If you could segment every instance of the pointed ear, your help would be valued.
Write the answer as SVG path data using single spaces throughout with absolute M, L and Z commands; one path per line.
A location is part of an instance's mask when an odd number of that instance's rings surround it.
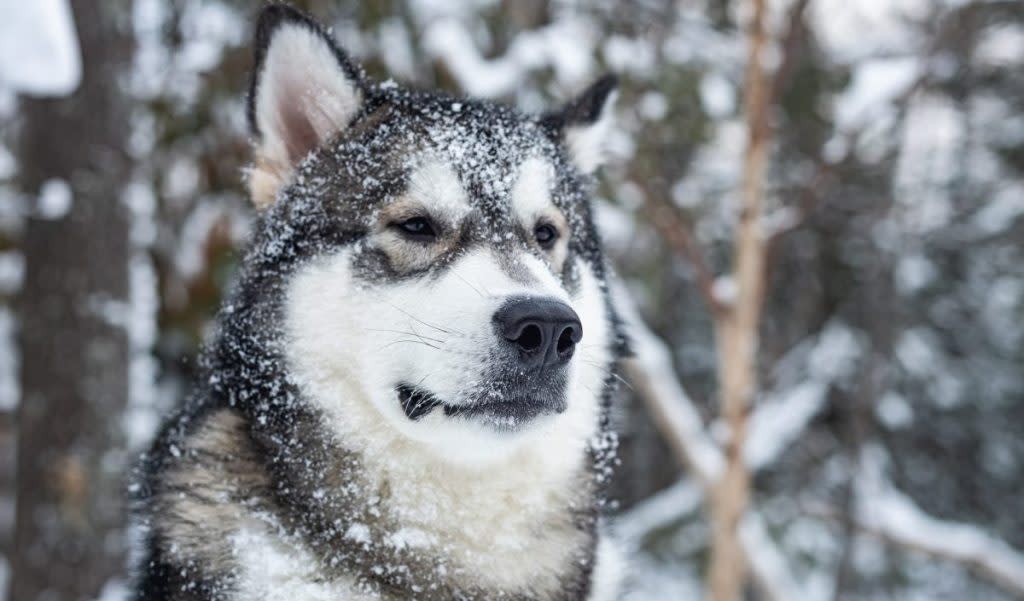
M 618 95 L 618 81 L 616 76 L 609 74 L 599 79 L 576 98 L 559 110 L 544 116 L 541 120 L 557 138 L 565 144 L 573 161 L 583 173 L 592 173 L 604 162 L 607 140 L 614 118 L 613 106 Z
M 249 175 L 250 194 L 257 207 L 264 208 L 272 203 L 279 189 L 290 179 L 297 164 L 312 151 L 345 129 L 361 107 L 365 96 L 365 86 L 361 74 L 320 25 L 302 13 L 286 5 L 272 4 L 263 9 L 259 17 L 254 42 L 254 68 L 250 85 L 247 110 L 249 125 L 255 141 L 254 163 Z

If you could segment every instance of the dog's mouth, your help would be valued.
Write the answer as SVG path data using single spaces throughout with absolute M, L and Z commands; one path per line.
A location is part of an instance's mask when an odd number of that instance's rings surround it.
M 559 385 L 545 393 L 539 394 L 494 395 L 474 403 L 454 405 L 446 403 L 430 392 L 421 388 L 403 383 L 396 387 L 398 399 L 407 418 L 413 421 L 418 421 L 436 409 L 442 408 L 446 417 L 454 419 L 472 419 L 484 422 L 503 430 L 515 430 L 541 416 L 561 413 L 566 410 L 567 404 L 564 395 L 564 386 Z

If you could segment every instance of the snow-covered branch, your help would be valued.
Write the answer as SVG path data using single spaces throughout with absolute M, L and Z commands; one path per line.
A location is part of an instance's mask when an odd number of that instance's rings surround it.
M 423 46 L 428 53 L 442 62 L 451 72 L 463 90 L 476 97 L 493 98 L 515 93 L 529 72 L 552 67 L 559 82 L 567 89 L 578 88 L 593 71 L 593 49 L 596 42 L 589 23 L 579 17 L 565 16 L 544 27 L 518 34 L 511 43 L 506 53 L 496 58 L 486 58 L 477 47 L 471 34 L 464 23 L 454 18 L 443 18 L 432 23 L 425 31 Z
M 797 583 L 783 554 L 771 538 L 760 514 L 753 510 L 748 510 L 740 524 L 739 533 L 740 541 L 743 546 L 754 583 L 763 596 L 770 601 L 817 601 L 817 596 L 811 594 L 807 587 Z
M 841 322 L 833 320 L 819 334 L 798 345 L 777 363 L 781 371 L 789 370 L 795 372 L 782 379 L 784 383 L 760 398 L 750 420 L 748 437 L 744 452 L 748 466 L 755 471 L 772 463 L 804 432 L 811 421 L 825 406 L 832 383 L 852 373 L 855 363 L 862 353 L 862 343 L 857 333 Z M 796 381 L 790 384 L 787 379 Z
M 652 496 L 645 499 L 615 519 L 614 530 L 617 537 L 630 545 L 636 545 L 650 533 L 671 525 L 685 515 L 699 509 L 704 497 L 702 490 L 693 480 L 684 479 Z
M 960 563 L 979 576 L 996 584 L 1018 599 L 1024 599 L 1024 554 L 977 526 L 939 519 L 927 514 L 908 496 L 899 491 L 882 475 L 884 470 L 884 454 L 877 448 L 870 447 L 863 453 L 864 475 L 859 481 L 854 519 L 858 529 L 881 539 L 891 544 L 938 558 Z
M 612 280 L 612 292 L 635 354 L 624 363 L 625 370 L 635 390 L 643 401 L 657 427 L 677 457 L 705 487 L 714 482 L 722 472 L 724 461 L 721 451 L 706 433 L 702 420 L 692 401 L 680 384 L 674 369 L 668 347 L 646 325 L 621 281 Z
M 767 601 L 818 601 L 817 597 L 798 584 L 783 553 L 771 538 L 761 516 L 755 512 L 748 512 L 742 522 L 739 530 L 740 540 L 756 586 Z M 630 547 L 638 545 L 651 533 L 670 526 L 688 514 L 698 509 L 705 500 L 704 490 L 692 480 L 685 479 L 639 503 L 628 511 L 617 517 L 614 523 L 614 531 L 618 539 Z
M 914 500 L 897 489 L 885 474 L 888 459 L 884 451 L 875 445 L 867 445 L 861 455 L 861 471 L 856 477 L 856 497 L 852 515 L 846 516 L 834 509 L 818 507 L 809 509 L 808 515 L 836 521 L 849 519 L 859 532 L 875 537 L 890 545 L 936 558 L 961 564 L 977 576 L 998 586 L 1017 599 L 1024 599 L 1024 554 L 997 537 L 974 525 L 935 518 L 919 507 Z

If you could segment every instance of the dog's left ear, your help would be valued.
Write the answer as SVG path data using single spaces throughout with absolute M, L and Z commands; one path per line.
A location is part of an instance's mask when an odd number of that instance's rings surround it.
M 604 162 L 608 135 L 612 126 L 615 101 L 618 95 L 618 81 L 616 76 L 609 74 L 598 80 L 577 97 L 559 110 L 542 117 L 542 123 L 559 139 L 565 144 L 573 161 L 583 173 L 592 173 Z
M 254 43 L 254 70 L 251 79 L 247 110 L 250 129 L 255 139 L 254 163 L 249 175 L 249 186 L 253 202 L 261 209 L 271 205 L 279 190 L 290 178 L 297 164 L 311 152 L 331 139 L 347 127 L 362 106 L 366 95 L 366 87 L 361 73 L 347 58 L 328 33 L 317 23 L 299 11 L 282 4 L 271 4 L 260 12 Z

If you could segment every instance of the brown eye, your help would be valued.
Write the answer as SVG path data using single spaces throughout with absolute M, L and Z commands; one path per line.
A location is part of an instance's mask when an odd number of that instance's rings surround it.
M 535 238 L 538 243 L 543 249 L 547 250 L 553 247 L 558 238 L 558 232 L 554 227 L 548 224 L 540 224 L 535 228 L 534 233 Z
M 393 223 L 392 226 L 400 231 L 404 237 L 410 240 L 419 242 L 428 243 L 432 242 L 437 238 L 437 234 L 433 225 L 429 219 L 425 217 L 415 217 L 399 222 Z

